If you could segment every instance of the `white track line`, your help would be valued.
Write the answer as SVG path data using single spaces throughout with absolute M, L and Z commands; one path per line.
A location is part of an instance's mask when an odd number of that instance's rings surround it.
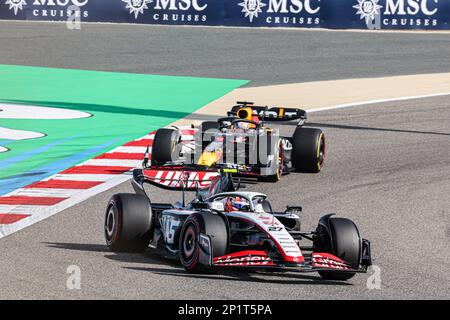
M 132 168 L 137 167 L 141 165 L 142 164 L 142 160 L 133 160 L 113 159 L 92 159 L 86 161 L 81 165 L 84 166 L 113 166 L 134 167 Z
M 0 212 L 2 213 L 15 214 L 32 214 L 36 212 L 38 212 L 44 208 L 46 208 L 46 206 L 29 205 L 2 205 L 4 204 L 0 205 Z M 0 226 L 0 239 L 1 237 L 1 230 L 2 228 Z
M 401 101 L 419 99 L 429 98 L 450 95 L 450 91 L 445 93 L 439 93 L 423 95 L 392 98 L 386 99 L 382 99 L 363 101 L 353 103 L 334 105 L 335 106 L 321 107 L 307 110 L 307 113 L 311 113 L 332 110 L 346 108 L 358 106 L 363 106 L 373 104 L 377 104 L 381 103 Z
M 108 152 L 109 153 L 119 152 L 124 153 L 145 153 L 147 148 L 148 147 L 140 147 L 124 146 L 120 146 L 118 147 L 117 147 Z M 151 153 L 152 148 L 150 146 L 149 151 Z
M 22 188 L 16 190 L 8 195 L 13 196 L 19 196 L 42 197 L 59 197 L 68 198 L 73 196 L 78 193 L 85 191 L 85 189 L 68 189 L 46 188 Z
M 55 174 L 57 175 L 51 177 L 51 179 L 59 180 L 81 181 L 107 181 L 118 176 L 115 174 Z
M 134 27 L 138 28 L 141 27 L 153 28 L 151 27 L 162 28 L 186 28 L 209 29 L 234 29 L 238 30 L 245 29 L 253 31 L 260 30 L 275 30 L 297 32 L 301 31 L 314 32 L 347 32 L 370 33 L 389 33 L 412 34 L 446 34 L 450 33 L 450 30 L 440 30 L 432 29 L 434 30 L 424 29 L 415 30 L 393 29 L 337 29 L 297 27 L 278 27 L 274 26 L 270 27 L 266 26 L 259 27 L 251 26 L 222 26 L 200 25 L 177 25 L 155 24 L 116 22 L 100 22 L 82 21 L 82 24 L 91 25 L 108 25 L 120 27 L 121 25 Z M 27 20 L 26 23 L 49 24 L 66 24 L 66 21 L 61 21 Z M 5 22 L 22 22 L 24 21 L 16 20 L 4 19 Z

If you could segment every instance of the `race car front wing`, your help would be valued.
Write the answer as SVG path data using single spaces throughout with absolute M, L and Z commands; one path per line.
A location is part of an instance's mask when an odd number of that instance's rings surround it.
M 200 261 L 205 265 L 215 268 L 230 268 L 278 270 L 302 272 L 330 271 L 337 272 L 366 273 L 370 262 L 370 252 L 366 252 L 366 257 L 363 252 L 362 262 L 359 267 L 355 268 L 343 260 L 329 253 L 319 252 L 314 252 L 310 255 L 306 256 L 302 262 L 298 263 L 286 262 L 270 256 L 265 250 L 248 250 L 240 251 L 213 258 L 211 254 L 211 241 L 208 235 L 200 235 Z M 370 251 L 370 244 L 368 249 Z

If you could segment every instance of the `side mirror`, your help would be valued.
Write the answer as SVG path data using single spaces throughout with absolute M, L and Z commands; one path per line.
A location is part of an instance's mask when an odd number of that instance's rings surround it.
M 203 197 L 201 192 L 199 182 L 197 181 L 195 182 L 196 192 L 196 198 L 201 201 L 203 201 Z
M 301 211 L 302 213 L 302 207 L 300 206 L 287 206 L 285 212 L 286 214 L 290 213 L 292 214 L 296 214 L 298 215 Z
M 260 205 L 264 212 L 265 212 L 273 214 L 273 209 L 270 203 L 267 199 L 265 199 L 260 201 L 259 201 L 258 205 L 259 207 Z
M 210 205 L 210 209 L 213 210 L 223 212 L 224 210 L 224 204 L 222 202 L 218 201 L 213 201 Z
M 198 210 L 209 209 L 209 207 L 207 203 L 203 202 L 195 202 L 191 203 L 191 204 L 193 208 Z

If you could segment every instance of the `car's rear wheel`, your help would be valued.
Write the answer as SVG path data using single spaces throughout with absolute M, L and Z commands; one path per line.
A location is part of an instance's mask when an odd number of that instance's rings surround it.
M 179 134 L 177 130 L 164 128 L 157 130 L 155 135 L 152 147 L 152 158 L 151 156 L 152 165 L 163 165 L 169 162 L 176 160 L 178 157 L 177 152 L 178 146 Z
M 329 226 L 330 230 L 325 234 L 322 235 L 326 238 L 325 242 L 322 238 L 320 246 L 326 246 L 328 251 L 332 254 L 350 264 L 352 268 L 357 269 L 359 266 L 361 259 L 361 240 L 359 232 L 355 224 L 351 220 L 344 218 L 336 218 L 329 218 Z M 318 271 L 321 277 L 328 280 L 347 280 L 353 277 L 356 274 L 353 272 L 344 272 L 340 271 L 336 272 L 330 271 Z M 318 232 L 323 232 L 323 230 Z
M 323 167 L 325 156 L 325 136 L 322 130 L 314 128 L 306 128 L 300 127 L 295 130 L 292 140 L 293 149 L 292 150 L 292 163 L 295 169 L 300 172 L 317 173 L 321 171 Z
M 226 255 L 228 248 L 228 233 L 226 223 L 222 217 L 216 214 L 210 213 L 194 213 L 186 219 L 181 230 L 179 247 L 180 251 L 180 260 L 185 269 L 190 272 L 197 273 L 207 272 L 210 270 L 209 266 L 203 265 L 200 260 L 201 249 L 200 244 L 200 234 L 204 234 L 210 236 L 211 242 L 212 258 Z
M 134 194 L 114 194 L 109 201 L 106 211 L 104 226 L 105 237 L 106 243 L 109 249 L 116 252 L 142 252 L 147 248 L 151 237 L 152 229 L 152 210 L 150 202 L 145 196 Z

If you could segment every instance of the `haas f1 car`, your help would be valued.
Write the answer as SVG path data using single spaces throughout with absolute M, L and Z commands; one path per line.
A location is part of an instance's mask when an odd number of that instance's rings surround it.
M 113 251 L 140 252 L 151 248 L 170 258 L 178 259 L 187 271 L 194 273 L 210 272 L 222 268 L 260 269 L 266 271 L 283 271 L 318 272 L 324 279 L 335 280 L 346 280 L 361 272 L 365 272 L 371 264 L 370 242 L 362 238 L 355 224 L 350 220 L 329 214 L 321 217 L 315 231 L 307 232 L 301 230 L 300 206 L 288 206 L 284 212 L 274 212 L 265 194 L 239 191 L 239 185 L 234 183 L 229 173 L 221 173 L 212 178 L 208 188 L 198 188 L 199 184 L 195 181 L 187 181 L 194 176 L 191 172 L 184 172 L 177 184 L 164 184 L 162 179 L 156 178 L 146 170 L 135 169 L 132 184 L 136 194 L 115 194 L 110 200 L 107 206 L 104 227 L 107 246 Z M 152 203 L 144 188 L 145 182 L 168 189 L 197 190 L 196 198 L 189 203 L 178 202 L 174 204 L 166 203 Z M 302 245 L 305 240 L 313 243 L 308 246 Z
M 167 167 L 187 164 L 197 166 L 197 170 L 202 170 L 210 168 L 236 168 L 241 176 L 255 177 L 261 180 L 275 182 L 279 180 L 283 174 L 293 171 L 316 173 L 322 170 L 325 154 L 325 135 L 320 129 L 302 127 L 307 118 L 306 112 L 300 109 L 286 108 L 272 108 L 256 106 L 249 102 L 240 102 L 228 112 L 227 117 L 221 118 L 216 121 L 204 121 L 192 135 L 183 135 L 181 128 L 164 128 L 157 131 L 153 142 L 151 167 Z M 289 137 L 279 136 L 278 130 L 265 126 L 267 122 L 294 121 L 298 121 L 294 134 Z

